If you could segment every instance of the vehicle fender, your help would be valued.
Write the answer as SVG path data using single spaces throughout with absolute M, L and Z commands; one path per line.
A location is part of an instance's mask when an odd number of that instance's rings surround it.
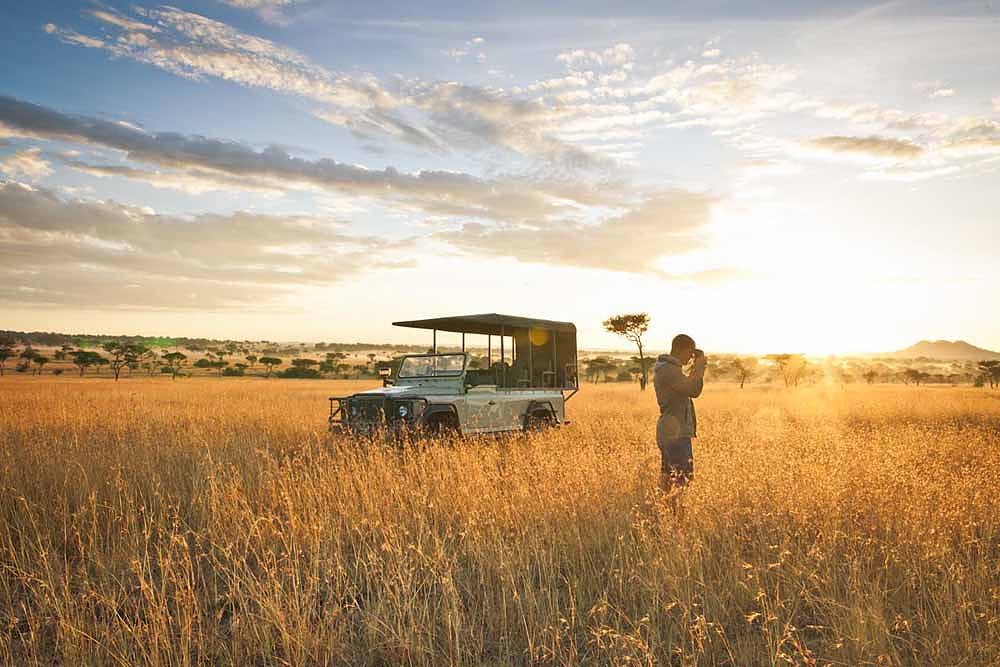
M 536 412 L 544 412 L 549 416 L 554 426 L 559 424 L 558 414 L 550 400 L 532 400 L 529 404 L 522 418 L 524 427 L 527 428 L 530 416 Z
M 457 425 L 460 425 L 459 415 L 456 406 L 453 404 L 441 403 L 437 404 L 429 403 L 420 418 L 420 423 L 426 423 L 433 417 L 437 417 L 443 415 L 448 415 L 454 418 Z

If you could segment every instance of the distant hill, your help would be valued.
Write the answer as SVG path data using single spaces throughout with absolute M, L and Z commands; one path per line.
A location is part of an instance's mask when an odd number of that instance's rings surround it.
M 935 341 L 923 340 L 907 348 L 883 356 L 888 358 L 909 359 L 921 357 L 946 360 L 969 360 L 973 361 L 986 360 L 1000 360 L 1000 352 L 993 351 L 977 347 L 965 341 L 960 340 L 956 341 L 939 340 Z

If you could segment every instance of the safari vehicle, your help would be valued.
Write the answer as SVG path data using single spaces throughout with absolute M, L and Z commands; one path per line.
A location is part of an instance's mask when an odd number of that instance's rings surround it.
M 395 326 L 432 330 L 432 345 L 428 354 L 409 355 L 402 358 L 394 375 L 383 368 L 383 387 L 347 396 L 330 398 L 329 425 L 331 432 L 343 432 L 356 436 L 445 434 L 468 435 L 544 429 L 567 424 L 565 403 L 578 391 L 576 329 L 572 323 L 525 318 L 492 313 L 409 321 L 393 322 Z M 461 352 L 438 352 L 438 332 L 461 333 Z M 477 358 L 471 363 L 466 347 L 468 335 L 485 337 L 486 363 Z

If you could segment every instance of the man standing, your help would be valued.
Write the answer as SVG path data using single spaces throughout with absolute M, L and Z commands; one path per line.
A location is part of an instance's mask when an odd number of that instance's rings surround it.
M 679 334 L 673 339 L 670 354 L 660 355 L 654 367 L 654 387 L 661 414 L 657 423 L 657 443 L 661 452 L 661 470 L 660 489 L 668 494 L 676 488 L 683 487 L 693 476 L 693 461 L 692 438 L 697 437 L 697 422 L 693 400 L 702 394 L 707 357 L 697 348 L 693 339 L 685 334 Z M 686 376 L 682 368 L 694 359 L 691 370 Z

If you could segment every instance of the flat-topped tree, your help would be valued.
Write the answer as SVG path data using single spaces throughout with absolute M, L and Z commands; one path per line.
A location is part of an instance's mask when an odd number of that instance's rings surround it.
M 78 366 L 81 378 L 88 367 L 104 365 L 109 361 L 96 352 L 85 350 L 76 350 L 71 354 L 74 366 Z
M 162 357 L 164 367 L 169 369 L 174 380 L 180 374 L 182 366 L 186 363 L 187 356 L 178 351 L 163 354 Z
M 283 362 L 280 358 L 272 357 L 260 357 L 257 362 L 266 367 L 267 371 L 265 377 L 270 377 L 271 374 L 274 367 L 282 364 Z
M 14 356 L 15 351 L 11 345 L 0 343 L 0 378 L 4 375 L 5 364 L 8 359 Z
M 46 364 L 51 360 L 47 357 L 42 355 L 37 355 L 33 357 L 32 361 L 37 367 L 36 373 L 40 375 L 45 364 Z
M 640 366 L 642 373 L 640 380 L 640 390 L 645 390 L 648 380 L 648 368 L 645 362 L 642 337 L 647 331 L 650 324 L 650 317 L 647 313 L 618 314 L 610 317 L 603 322 L 604 329 L 623 337 L 637 346 Z
M 739 381 L 741 390 L 743 388 L 746 381 L 750 379 L 756 372 L 758 363 L 756 358 L 750 357 L 738 358 L 732 362 L 731 367 L 736 377 Z
M 985 382 L 988 382 L 991 389 L 1000 384 L 1000 361 L 994 360 L 985 360 L 978 362 L 977 367 L 980 372 Z
M 103 344 L 102 347 L 110 356 L 106 361 L 110 366 L 114 375 L 114 379 L 118 381 L 122 369 L 137 363 L 140 357 L 146 350 L 145 346 L 120 340 L 118 341 L 111 341 Z
M 786 387 L 791 387 L 796 386 L 806 373 L 808 367 L 808 363 L 803 354 L 792 354 L 787 353 L 767 355 L 765 358 L 771 361 L 777 367 Z

